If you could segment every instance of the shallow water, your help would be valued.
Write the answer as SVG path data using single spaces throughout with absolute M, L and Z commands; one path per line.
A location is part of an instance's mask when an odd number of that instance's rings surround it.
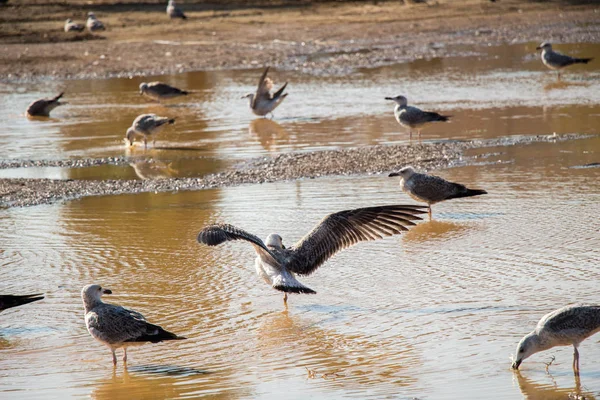
M 46 293 L 45 300 L 1 313 L 0 329 L 0 399 L 96 398 L 103 399 L 210 397 L 250 399 L 299 398 L 563 399 L 575 393 L 591 398 L 600 397 L 600 350 L 594 337 L 581 344 L 581 381 L 578 386 L 571 371 L 572 349 L 565 347 L 542 352 L 525 361 L 519 374 L 510 370 L 510 357 L 519 341 L 545 313 L 571 302 L 597 302 L 600 226 L 600 167 L 587 166 L 600 161 L 598 90 L 586 90 L 585 104 L 578 104 L 569 85 L 560 103 L 552 88 L 545 109 L 526 100 L 532 93 L 523 93 L 518 106 L 505 99 L 457 109 L 434 102 L 435 93 L 420 92 L 426 106 L 450 111 L 463 121 L 425 134 L 425 140 L 465 137 L 495 137 L 516 134 L 581 132 L 595 134 L 592 138 L 556 143 L 545 143 L 472 151 L 470 155 L 489 153 L 478 165 L 435 172 L 446 178 L 488 190 L 489 195 L 434 205 L 434 221 L 421 223 L 402 236 L 358 245 L 335 256 L 312 276 L 299 279 L 318 293 L 314 295 L 291 295 L 287 311 L 280 296 L 254 274 L 254 250 L 243 242 L 208 248 L 195 243 L 196 233 L 206 224 L 222 221 L 236 225 L 263 237 L 276 230 L 290 246 L 329 212 L 364 206 L 414 202 L 399 191 L 397 179 L 384 176 L 338 177 L 190 192 L 91 197 L 62 204 L 0 210 L 1 293 Z M 274 152 L 405 141 L 406 135 L 397 131 L 388 103 L 367 105 L 358 117 L 346 109 L 347 98 L 333 108 L 331 120 L 317 104 L 315 121 L 292 116 L 310 114 L 308 104 L 294 110 L 291 94 L 274 122 L 294 133 L 284 142 L 274 133 L 271 150 L 246 134 L 251 118 L 244 107 L 219 117 L 218 106 L 238 95 L 237 76 L 250 87 L 255 71 L 207 74 L 206 103 L 174 109 L 189 113 L 191 123 L 204 124 L 203 137 L 180 139 L 166 131 L 159 141 L 160 147 L 210 144 L 209 149 L 193 151 L 212 160 L 209 167 L 217 170 L 244 157 Z M 141 311 L 150 321 L 189 338 L 185 341 L 131 348 L 127 371 L 121 363 L 113 370 L 109 351 L 89 337 L 84 324 L 79 290 L 92 281 L 114 290 L 105 300 Z M 62 124 L 77 119 L 67 106 L 46 124 L 17 117 L 10 123 L 32 146 L 4 148 L 1 158 L 59 158 L 124 154 L 116 122 L 103 121 L 90 135 L 78 121 L 69 129 Z M 102 98 L 90 111 L 81 105 L 78 112 L 89 113 L 91 127 L 106 103 L 134 115 L 146 106 L 125 105 L 139 99 L 127 91 L 138 86 L 132 79 L 91 82 L 68 82 L 64 85 L 85 84 Z M 59 177 L 134 177 L 127 167 L 106 167 L 52 170 Z M 357 77 L 355 81 L 327 77 L 325 84 L 341 93 L 366 93 L 367 84 Z M 551 77 L 532 60 L 523 61 L 533 79 L 520 81 L 536 91 Z M 407 65 L 362 72 L 376 82 L 391 82 L 393 74 L 404 75 Z M 174 155 L 170 168 L 185 170 L 185 150 L 164 151 Z M 570 75 L 571 79 L 595 78 L 588 83 L 597 86 L 597 68 Z M 119 95 L 102 92 L 109 83 L 125 84 Z M 485 75 L 521 73 L 500 65 Z M 316 78 L 307 77 L 303 91 L 319 87 Z M 470 87 L 463 79 L 454 78 L 456 87 Z M 0 139 L 10 147 L 9 133 L 3 132 Z M 547 374 L 544 363 L 556 357 Z M 523 59 L 524 50 L 515 54 L 515 60 Z M 321 143 L 314 138 L 322 131 Z

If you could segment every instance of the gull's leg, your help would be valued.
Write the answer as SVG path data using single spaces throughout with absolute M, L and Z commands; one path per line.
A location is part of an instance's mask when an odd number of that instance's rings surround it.
M 432 212 L 431 205 L 428 205 L 428 209 L 429 221 L 432 221 Z
M 577 348 L 574 344 L 574 355 L 573 366 L 574 372 L 576 376 L 579 376 L 579 353 Z
M 127 361 L 127 349 L 128 348 L 124 347 L 124 351 L 123 362 L 126 363 Z
M 145 135 L 144 138 L 144 148 L 147 149 L 147 139 Z
M 284 303 L 287 307 L 287 302 L 288 296 L 286 291 L 284 294 Z
M 561 79 L 561 74 L 559 70 L 557 72 L 557 78 L 559 79 L 557 79 L 560 83 Z
M 409 140 L 412 140 L 412 130 L 409 130 Z
M 116 366 L 117 364 L 117 358 L 115 353 L 115 349 L 111 349 L 112 353 L 113 361 L 113 365 Z

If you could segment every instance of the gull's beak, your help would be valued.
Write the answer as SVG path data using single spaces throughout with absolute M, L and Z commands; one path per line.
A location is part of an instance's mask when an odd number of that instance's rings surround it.
M 394 173 L 391 173 L 387 176 L 390 177 L 395 177 L 400 176 L 400 174 L 396 172 L 392 172 Z
M 518 369 L 522 362 L 522 360 L 518 360 L 514 362 L 513 363 L 511 367 L 513 369 L 518 370 Z
M 535 48 L 537 49 L 535 50 L 540 50 L 543 48 L 539 46 Z
M 109 289 L 103 289 L 103 294 L 112 294 L 112 291 Z
M 394 101 L 395 99 L 391 97 L 385 97 L 385 100 L 390 100 Z

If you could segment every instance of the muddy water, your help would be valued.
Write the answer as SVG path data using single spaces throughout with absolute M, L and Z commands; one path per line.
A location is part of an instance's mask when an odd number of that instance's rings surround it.
M 291 296 L 287 311 L 280 296 L 254 274 L 252 247 L 242 242 L 209 249 L 194 242 L 198 230 L 208 223 L 229 222 L 264 237 L 275 230 L 290 246 L 328 212 L 374 204 L 414 203 L 399 191 L 396 179 L 379 176 L 319 179 L 192 192 L 97 197 L 48 206 L 0 210 L 1 293 L 46 293 L 46 300 L 2 313 L 0 328 L 0 399 L 94 398 L 104 399 L 212 397 L 249 399 L 300 398 L 564 399 L 579 393 L 587 398 L 600 397 L 600 350 L 594 338 L 581 345 L 581 382 L 575 382 L 571 370 L 572 350 L 565 346 L 526 359 L 518 375 L 509 370 L 510 358 L 519 339 L 547 312 L 570 302 L 597 302 L 600 232 L 600 168 L 585 166 L 600 161 L 600 140 L 597 135 L 588 139 L 486 150 L 478 165 L 437 172 L 445 177 L 489 190 L 489 195 L 434 205 L 434 221 L 421 223 L 403 236 L 358 245 L 335 256 L 312 276 L 300 279 L 318 294 Z M 188 122 L 205 128 L 187 131 L 187 124 L 160 137 L 153 163 L 200 165 L 218 169 L 247 156 L 278 152 L 408 140 L 396 127 L 388 104 L 361 104 L 357 116 L 350 106 L 356 97 L 328 103 L 334 117 L 326 118 L 325 103 L 317 103 L 315 120 L 300 119 L 312 109 L 295 101 L 298 109 L 283 107 L 274 122 L 286 132 L 286 140 L 272 133 L 272 149 L 247 133 L 251 118 L 244 107 L 220 112 L 218 106 L 239 95 L 238 78 L 250 89 L 253 73 L 208 74 L 204 102 L 165 109 L 189 114 Z M 577 85 L 543 91 L 542 84 L 552 79 L 523 48 L 513 56 L 529 69 L 524 80 L 516 67 L 490 65 L 493 70 L 477 72 L 489 77 L 514 74 L 522 85 L 548 94 L 539 106 L 529 99 L 531 92 L 514 90 L 496 100 L 448 108 L 423 89 L 424 105 L 450 112 L 473 125 L 455 124 L 456 130 L 432 128 L 424 140 L 473 136 L 486 137 L 534 133 L 598 132 L 598 91 L 586 89 L 586 96 L 576 99 Z M 134 79 L 91 82 L 66 82 L 65 86 L 88 85 L 77 97 L 89 105 L 57 110 L 57 120 L 39 122 L 15 116 L 0 137 L 4 144 L 2 158 L 65 158 L 124 154 L 119 125 L 104 114 L 108 110 L 127 127 L 129 117 L 148 108 L 126 87 L 136 88 Z M 186 341 L 143 346 L 130 350 L 128 368 L 112 368 L 110 352 L 90 338 L 84 325 L 79 292 L 84 283 L 98 282 L 115 293 L 106 300 L 131 307 L 170 330 L 188 337 Z M 392 75 L 406 76 L 405 65 L 392 68 L 358 72 L 355 81 L 328 77 L 323 84 L 341 93 L 367 93 L 361 76 L 371 76 L 371 82 L 392 82 Z M 125 167 L 107 167 L 51 171 L 61 177 L 133 176 Z M 581 70 L 569 78 L 597 87 L 597 69 Z M 494 49 L 478 49 L 470 60 L 493 60 Z M 450 73 L 445 85 L 476 87 Z M 297 85 L 310 94 L 320 86 L 313 78 Z M 18 146 L 9 139 L 16 131 L 29 146 Z M 126 85 L 119 92 L 105 89 L 110 82 Z M 546 374 L 545 363 L 554 355 L 556 359 Z M 15 99 L 32 96 L 26 87 Z M 383 83 L 377 96 L 389 94 Z M 170 83 L 186 86 L 177 76 Z M 203 157 L 211 162 L 192 164 Z M 439 91 L 449 97 L 449 87 Z M 91 101 L 91 91 L 101 99 Z

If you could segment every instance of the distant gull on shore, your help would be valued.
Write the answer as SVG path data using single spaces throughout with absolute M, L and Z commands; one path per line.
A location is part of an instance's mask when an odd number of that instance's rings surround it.
M 45 297 L 41 294 L 33 294 L 29 295 L 0 295 L 0 312 L 1 312 L 7 309 L 19 306 L 26 304 L 43 299 Z
M 123 361 L 127 362 L 127 346 L 141 345 L 147 342 L 156 343 L 169 340 L 180 340 L 186 338 L 167 331 L 161 327 L 147 322 L 143 315 L 135 311 L 127 309 L 121 306 L 105 303 L 101 300 L 102 294 L 112 294 L 112 290 L 104 289 L 99 285 L 94 284 L 83 287 L 81 294 L 85 311 L 85 320 L 87 328 L 92 337 L 110 348 L 113 358 L 113 364 L 117 365 L 116 349 L 123 347 L 124 351 Z
M 86 24 L 87 27 L 90 32 L 100 31 L 100 30 L 104 31 L 105 27 L 103 23 L 97 19 L 97 18 L 93 12 L 89 12 Z
M 284 303 L 287 303 L 287 293 L 298 293 L 313 294 L 317 292 L 304 285 L 296 279 L 296 275 L 310 275 L 321 265 L 339 251 L 362 241 L 368 241 L 399 234 L 416 224 L 412 221 L 421 220 L 417 215 L 423 213 L 423 206 L 413 205 L 391 205 L 385 206 L 362 208 L 338 212 L 328 215 L 297 243 L 292 248 L 287 248 L 283 245 L 281 236 L 277 234 L 269 234 L 264 243 L 260 238 L 234 226 L 226 224 L 207 226 L 199 232 L 197 239 L 199 243 L 214 246 L 233 240 L 245 240 L 252 244 L 257 255 L 255 266 L 257 274 L 275 289 L 284 292 Z
M 242 98 L 249 98 L 250 106 L 251 109 L 254 114 L 260 116 L 265 116 L 273 111 L 284 100 L 288 93 L 283 93 L 287 85 L 287 82 L 275 92 L 273 94 L 271 91 L 274 85 L 272 80 L 267 77 L 269 67 L 266 68 L 259 80 L 257 91 L 254 93 L 245 94 Z
M 141 94 L 153 100 L 158 101 L 182 96 L 190 94 L 188 92 L 169 85 L 161 82 L 150 82 L 148 83 L 144 82 L 139 85 L 140 94 Z
M 187 19 L 182 9 L 176 6 L 175 0 L 169 0 L 166 10 L 167 15 L 172 19 L 178 18 L 183 19 Z
M 73 22 L 71 19 L 67 19 L 64 26 L 64 31 L 67 32 L 71 32 L 75 31 L 76 32 L 80 32 L 84 31 L 85 27 L 85 25 Z
M 396 104 L 394 111 L 395 118 L 400 125 L 409 129 L 409 137 L 412 138 L 412 130 L 417 128 L 419 139 L 421 135 L 421 130 L 424 125 L 434 122 L 445 122 L 449 120 L 450 116 L 441 115 L 435 112 L 431 112 L 423 111 L 416 107 L 407 105 L 407 98 L 401 95 L 394 97 L 385 97 L 386 100 L 394 101 Z
M 136 117 L 131 126 L 126 133 L 126 138 L 129 142 L 129 145 L 132 146 L 136 135 L 143 135 L 144 147 L 147 148 L 147 140 L 151 135 L 153 142 L 153 146 L 155 143 L 155 136 L 162 128 L 166 124 L 174 124 L 175 119 L 164 117 L 160 117 L 155 114 L 143 114 Z
M 558 80 L 560 80 L 560 69 L 564 68 L 571 65 L 579 63 L 586 64 L 594 58 L 577 58 L 562 54 L 553 50 L 551 44 L 547 42 L 544 42 L 537 47 L 536 50 L 542 50 L 541 57 L 542 62 L 549 68 L 553 70 L 557 70 L 558 76 Z
M 65 94 L 62 92 L 54 98 L 48 99 L 40 99 L 33 102 L 28 106 L 27 111 L 27 115 L 32 116 L 40 116 L 49 117 L 50 112 L 55 108 L 61 105 L 68 104 L 65 102 L 60 102 L 59 99 Z
M 470 189 L 461 184 L 448 181 L 440 177 L 415 172 L 413 168 L 409 166 L 403 168 L 398 172 L 390 173 L 389 177 L 401 176 L 400 186 L 402 190 L 408 194 L 417 201 L 428 203 L 429 218 L 432 219 L 431 209 L 431 205 L 443 201 L 456 198 L 468 197 L 487 194 L 486 190 Z
M 573 345 L 574 351 L 573 368 L 575 375 L 579 375 L 579 354 L 578 347 L 581 342 L 591 336 L 600 331 L 600 306 L 592 305 L 577 304 L 575 305 L 569 305 L 551 312 L 542 317 L 533 331 L 522 338 L 517 347 L 516 353 L 516 357 L 512 365 L 512 369 L 518 369 L 521 364 L 525 359 L 538 352 L 546 350 L 556 346 L 564 346 Z

